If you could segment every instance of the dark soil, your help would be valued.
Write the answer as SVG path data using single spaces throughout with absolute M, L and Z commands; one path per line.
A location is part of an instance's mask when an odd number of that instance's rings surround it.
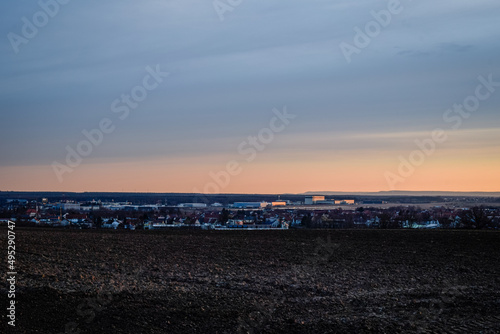
M 1 320 L 8 333 L 219 333 L 429 333 L 439 332 L 462 333 L 500 333 L 500 233 L 484 231 L 300 230 L 278 231 L 124 231 L 85 231 L 17 228 L 16 232 L 17 300 L 16 327 L 6 326 L 7 289 L 6 278 L 7 229 L 0 229 L 4 268 L 0 287 L 3 298 Z

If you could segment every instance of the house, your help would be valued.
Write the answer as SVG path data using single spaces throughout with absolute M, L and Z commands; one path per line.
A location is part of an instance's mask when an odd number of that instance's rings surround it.
M 441 227 L 440 223 L 436 220 L 429 220 L 431 221 L 427 221 L 419 223 L 414 223 L 412 224 L 412 228 L 421 229 L 435 229 Z
M 26 212 L 26 214 L 30 217 L 36 217 L 37 215 L 37 210 L 35 209 L 28 209 Z
M 105 222 L 104 221 L 101 227 L 104 228 L 111 229 L 115 229 L 115 230 L 120 226 L 121 222 L 116 220 L 112 221 L 109 221 L 109 220 Z

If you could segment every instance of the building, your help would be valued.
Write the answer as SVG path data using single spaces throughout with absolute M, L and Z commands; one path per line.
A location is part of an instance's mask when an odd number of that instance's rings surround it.
M 340 205 L 353 205 L 355 204 L 355 200 L 335 200 L 335 204 Z
M 321 201 L 316 201 L 315 204 L 328 205 L 334 205 L 335 203 L 335 201 L 333 200 L 325 200 Z
M 234 208 L 263 208 L 268 206 L 268 203 L 266 202 L 235 202 L 233 205 Z
M 207 204 L 201 203 L 181 203 L 183 204 L 179 204 L 178 207 L 183 208 L 206 208 L 207 206 Z
M 285 206 L 287 205 L 287 201 L 275 201 L 271 203 L 273 207 L 281 206 Z
M 317 203 L 315 202 L 325 201 L 325 196 L 306 196 L 305 199 L 305 205 L 312 205 Z
M 61 208 L 66 211 L 68 210 L 72 210 L 79 211 L 81 206 L 79 203 L 75 203 L 68 202 L 64 203 L 61 203 L 59 206 L 59 208 Z
M 28 200 L 24 199 L 6 199 L 6 203 L 11 203 L 24 205 L 28 204 Z

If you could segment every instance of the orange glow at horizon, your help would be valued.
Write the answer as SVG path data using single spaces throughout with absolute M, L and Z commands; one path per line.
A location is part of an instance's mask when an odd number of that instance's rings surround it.
M 361 158 L 351 153 L 338 154 L 321 159 L 318 155 L 311 155 L 309 159 L 298 160 L 286 155 L 279 156 L 263 155 L 253 163 L 241 162 L 241 173 L 227 179 L 221 177 L 218 186 L 209 173 L 225 171 L 225 163 L 220 163 L 221 159 L 205 159 L 204 163 L 192 158 L 182 160 L 156 159 L 145 160 L 141 162 L 121 163 L 82 164 L 71 173 L 64 175 L 64 181 L 59 183 L 51 166 L 17 166 L 0 168 L 0 191 L 67 191 L 80 192 L 87 191 L 110 192 L 175 192 L 190 193 L 194 192 L 213 193 L 300 193 L 308 191 L 328 191 L 363 192 L 394 190 L 421 191 L 500 191 L 500 158 L 493 158 L 486 156 L 452 158 L 438 155 L 415 168 L 415 172 L 391 190 L 383 174 L 388 171 L 397 173 L 398 161 L 392 153 L 389 158 L 378 157 L 378 153 L 368 152 Z

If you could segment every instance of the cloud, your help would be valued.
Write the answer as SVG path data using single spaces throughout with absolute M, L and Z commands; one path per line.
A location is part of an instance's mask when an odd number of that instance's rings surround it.
M 81 130 L 95 127 L 101 118 L 115 116 L 110 110 L 110 103 L 139 83 L 147 65 L 161 64 L 172 75 L 136 109 L 126 121 L 117 123 L 117 130 L 86 160 L 93 163 L 147 159 L 157 156 L 180 157 L 231 156 L 239 142 L 265 125 L 272 108 L 286 105 L 300 116 L 269 152 L 273 153 L 311 150 L 364 152 L 370 150 L 397 151 L 408 138 L 377 137 L 363 138 L 361 134 L 422 133 L 441 124 L 443 111 L 454 103 L 460 102 L 474 89 L 477 76 L 492 73 L 498 78 L 500 48 L 494 42 L 500 37 L 499 8 L 496 1 L 478 1 L 473 4 L 448 0 L 439 2 L 423 1 L 403 2 L 405 10 L 348 66 L 337 46 L 342 41 L 352 41 L 355 26 L 362 26 L 372 18 L 370 11 L 386 8 L 387 2 L 359 1 L 245 1 L 228 14 L 222 23 L 209 0 L 151 1 L 145 2 L 112 0 L 104 2 L 70 2 L 15 55 L 6 37 L 0 45 L 0 76 L 0 142 L 1 166 L 32 165 L 50 165 L 51 161 L 64 157 L 66 145 L 75 145 L 81 138 Z M 21 33 L 23 16 L 30 18 L 39 8 L 38 4 L 25 2 L 3 2 L 0 6 L 0 31 L 5 37 L 10 32 Z M 499 97 L 493 97 L 467 122 L 475 129 L 496 127 L 495 113 L 500 105 Z

